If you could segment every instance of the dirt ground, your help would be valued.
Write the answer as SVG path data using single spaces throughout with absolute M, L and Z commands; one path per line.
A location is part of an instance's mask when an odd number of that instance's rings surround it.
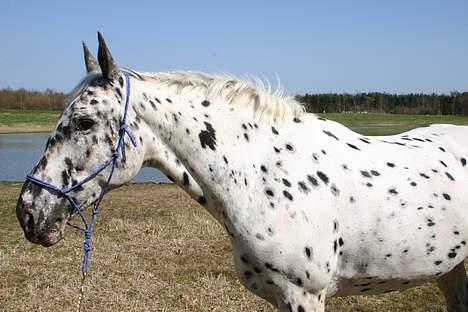
M 93 238 L 94 244 L 82 311 L 275 311 L 272 307 L 243 288 L 235 276 L 230 252 L 231 248 L 227 236 L 222 229 L 205 210 L 174 185 L 132 184 L 111 192 L 104 201 Z M 31 244 L 25 240 L 15 217 L 15 205 L 21 185 L 17 183 L 0 183 L 0 311 L 75 311 L 79 290 L 82 249 L 82 235 L 71 227 L 67 230 L 65 239 L 54 247 L 45 248 Z M 431 284 L 406 291 L 376 296 L 365 296 L 329 299 L 326 311 L 445 311 L 442 296 L 434 285 Z

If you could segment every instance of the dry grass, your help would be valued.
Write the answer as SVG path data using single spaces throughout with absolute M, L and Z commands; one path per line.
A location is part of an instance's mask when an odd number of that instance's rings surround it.
M 273 308 L 244 289 L 237 280 L 233 268 L 228 239 L 223 231 L 206 212 L 177 187 L 170 185 L 137 184 L 123 187 L 114 191 L 105 199 L 94 237 L 94 246 L 84 300 L 84 311 L 275 311 Z M 53 247 L 47 249 L 26 242 L 16 220 L 14 209 L 21 184 L 9 183 L 0 183 L 0 311 L 74 311 L 79 289 L 82 238 L 78 232 L 68 228 L 66 240 Z M 378 296 L 366 296 L 331 299 L 327 305 L 328 311 L 444 311 L 442 297 L 434 285 L 428 285 L 407 291 Z

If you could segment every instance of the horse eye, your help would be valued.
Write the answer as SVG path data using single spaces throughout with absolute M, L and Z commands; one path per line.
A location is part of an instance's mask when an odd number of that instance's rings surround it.
M 88 130 L 94 125 L 94 121 L 91 119 L 85 118 L 81 118 L 83 119 L 78 119 L 75 124 L 75 127 L 77 131 L 83 131 Z

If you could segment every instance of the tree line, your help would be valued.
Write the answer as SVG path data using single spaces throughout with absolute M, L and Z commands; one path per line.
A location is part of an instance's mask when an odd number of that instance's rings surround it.
M 468 92 L 452 92 L 448 94 L 393 94 L 374 92 L 369 93 L 347 94 L 337 94 L 333 93 L 321 94 L 313 94 L 297 95 L 296 99 L 304 104 L 308 112 L 321 113 L 352 112 L 396 113 L 401 114 L 418 114 L 441 115 L 468 115 Z
M 63 109 L 63 107 L 66 97 L 65 93 L 58 92 L 48 89 L 45 91 L 41 91 L 27 90 L 22 88 L 14 90 L 10 88 L 0 89 L 0 108 L 7 109 L 56 109 Z
M 468 92 L 452 92 L 449 94 L 394 94 L 374 92 L 369 93 L 345 94 L 330 93 L 297 95 L 296 99 L 305 105 L 306 110 L 313 113 L 362 112 L 413 114 L 454 115 L 468 115 Z M 48 89 L 45 91 L 35 91 L 33 90 L 4 88 L 0 90 L 0 108 L 21 109 L 62 109 L 66 98 L 66 94 Z

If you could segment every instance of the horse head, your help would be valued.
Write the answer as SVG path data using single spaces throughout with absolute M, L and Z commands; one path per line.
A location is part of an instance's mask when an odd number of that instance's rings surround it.
M 47 142 L 43 155 L 24 183 L 16 208 L 17 216 L 27 239 L 32 242 L 48 246 L 54 245 L 63 237 L 65 227 L 71 216 L 96 202 L 108 189 L 119 186 L 134 177 L 142 166 L 144 154 L 143 145 L 138 145 L 123 119 L 126 114 L 125 103 L 129 103 L 129 77 L 123 74 L 114 61 L 101 34 L 99 34 L 98 62 L 91 54 L 83 42 L 86 67 L 88 75 L 75 89 L 68 98 L 66 106 L 55 128 Z M 132 131 L 138 137 L 145 128 L 137 125 Z M 113 173 L 112 180 L 108 177 Z M 115 167 L 119 168 L 113 174 Z M 139 123 L 138 117 L 134 122 Z

